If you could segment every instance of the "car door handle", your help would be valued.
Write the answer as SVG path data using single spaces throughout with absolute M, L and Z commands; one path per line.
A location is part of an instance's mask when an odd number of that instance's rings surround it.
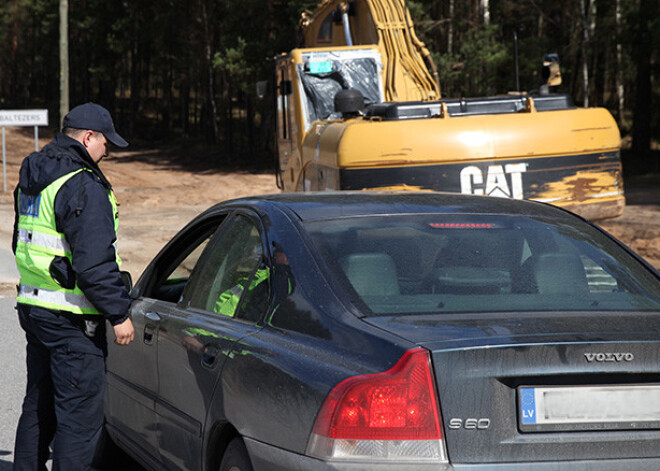
M 144 343 L 149 345 L 153 343 L 154 334 L 155 330 L 153 326 L 145 325 L 144 332 Z M 153 322 L 161 322 L 161 317 L 158 313 L 154 312 L 148 312 L 144 314 L 145 318 Z
M 149 320 L 156 322 L 159 322 L 161 319 L 161 317 L 158 313 L 154 312 L 147 312 L 147 313 L 143 315 Z
M 208 368 L 212 368 L 215 366 L 219 351 L 218 347 L 212 344 L 206 344 L 203 349 L 201 359 L 202 366 Z

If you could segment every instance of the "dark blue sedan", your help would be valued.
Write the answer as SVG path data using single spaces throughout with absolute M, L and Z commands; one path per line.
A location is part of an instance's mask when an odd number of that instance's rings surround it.
M 286 194 L 239 199 L 218 204 L 194 219 L 156 257 L 133 288 L 131 313 L 137 338 L 128 348 L 110 345 L 105 435 L 149 469 L 222 471 L 277 470 L 660 470 L 660 277 L 657 271 L 600 229 L 566 211 L 539 203 L 453 194 L 342 192 L 321 194 Z

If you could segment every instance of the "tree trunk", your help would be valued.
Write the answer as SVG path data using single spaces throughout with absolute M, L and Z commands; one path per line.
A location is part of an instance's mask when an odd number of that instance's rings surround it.
M 180 77 L 179 88 L 179 121 L 182 132 L 185 137 L 189 136 L 190 130 L 190 82 L 187 73 L 183 72 Z
M 227 144 L 229 151 L 230 159 L 233 159 L 234 151 L 234 139 L 233 124 L 234 118 L 233 95 L 233 80 L 232 75 L 228 73 L 226 77 L 227 95 L 227 115 L 226 128 Z
M 449 0 L 449 17 L 448 21 L 447 44 L 447 53 L 452 55 L 453 49 L 453 30 L 454 14 L 455 0 Z
M 212 49 L 209 31 L 208 19 L 206 5 L 206 1 L 202 0 L 201 4 L 202 8 L 202 14 L 204 29 L 205 54 L 207 69 L 207 88 L 209 108 L 213 143 L 219 143 L 219 133 L 217 119 L 217 108 L 215 100 L 215 94 L 214 73 L 212 61 Z
M 584 0 L 580 0 L 580 8 L 582 23 L 583 34 L 582 43 L 582 58 L 583 106 L 588 109 L 589 106 L 589 67 L 588 60 L 590 52 L 591 20 L 591 0 Z M 585 5 L 585 1 L 588 3 Z
M 18 56 L 19 34 L 18 11 L 18 0 L 14 0 L 14 6 L 12 14 L 13 18 L 11 48 L 10 60 L 11 68 L 11 74 L 9 90 L 10 90 L 10 96 L 14 99 L 18 96 L 19 66 Z
M 59 7 L 60 18 L 59 31 L 60 74 L 60 119 L 59 123 L 62 124 L 64 117 L 69 111 L 69 66 L 68 43 L 68 0 L 60 0 Z
M 139 108 L 141 91 L 140 76 L 138 69 L 139 65 L 138 44 L 136 31 L 137 27 L 133 23 L 134 33 L 134 43 L 131 49 L 130 60 L 130 89 L 129 108 L 128 131 L 128 137 L 136 136 L 136 127 L 135 129 L 137 113 Z
M 169 66 L 165 72 L 164 70 L 163 95 L 161 105 L 162 109 L 161 132 L 163 136 L 167 136 L 171 128 L 172 113 L 173 105 L 173 71 Z
M 649 19 L 650 3 L 656 0 L 640 0 L 637 34 L 637 59 L 636 96 L 633 122 L 633 135 L 632 148 L 635 160 L 642 164 L 640 170 L 647 172 L 653 169 L 654 165 L 650 165 L 647 161 L 650 150 L 651 136 L 651 46 L 648 38 L 649 30 Z
M 624 94 L 623 70 L 622 57 L 621 28 L 621 0 L 616 0 L 616 11 L 615 15 L 616 29 L 616 89 L 618 101 L 618 120 L 619 126 L 622 130 L 624 127 L 624 111 L 625 107 Z
M 483 21 L 483 25 L 488 26 L 490 23 L 490 13 L 489 0 L 480 0 L 481 4 L 481 9 Z
M 246 112 L 246 131 L 248 146 L 248 151 L 250 155 L 254 155 L 256 150 L 255 141 L 255 113 L 254 98 L 250 95 L 245 94 L 247 95 L 245 100 Z

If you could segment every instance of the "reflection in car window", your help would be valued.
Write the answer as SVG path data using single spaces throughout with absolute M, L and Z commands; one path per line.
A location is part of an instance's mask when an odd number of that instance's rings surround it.
M 151 289 L 151 293 L 146 296 L 169 302 L 176 303 L 180 301 L 183 291 L 198 260 L 211 239 L 220 221 L 211 221 L 198 230 L 191 234 L 183 236 L 180 242 L 171 248 L 161 259 L 162 267 L 160 273 L 160 280 Z M 169 263 L 170 267 L 166 268 Z
M 403 216 L 379 216 L 311 222 L 306 225 L 326 263 L 349 297 L 368 314 L 392 314 L 438 312 L 453 312 L 647 310 L 660 310 L 660 283 L 655 275 L 601 232 L 586 224 L 578 226 L 528 218 L 503 216 L 407 215 Z
M 210 235 L 188 255 L 174 270 L 167 278 L 166 284 L 175 283 L 181 280 L 187 280 L 190 276 L 198 260 L 210 239 Z
M 264 253 L 259 231 L 255 224 L 247 217 L 238 215 L 211 251 L 198 279 L 189 303 L 193 307 L 232 317 L 238 317 L 253 321 L 257 320 L 268 304 L 270 268 L 264 263 Z

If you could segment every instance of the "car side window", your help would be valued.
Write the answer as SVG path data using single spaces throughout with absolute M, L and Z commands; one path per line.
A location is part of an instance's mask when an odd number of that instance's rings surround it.
M 145 296 L 168 302 L 176 303 L 180 301 L 184 290 L 197 263 L 224 217 L 216 218 L 205 222 L 194 228 L 187 233 L 180 236 L 176 242 L 160 257 L 154 273 L 154 277 L 147 287 Z
M 211 250 L 197 280 L 190 298 L 190 306 L 196 308 L 222 315 L 240 318 L 256 322 L 267 307 L 269 298 L 270 269 L 264 262 L 264 251 L 259 229 L 251 219 L 242 215 L 237 215 L 228 228 Z

